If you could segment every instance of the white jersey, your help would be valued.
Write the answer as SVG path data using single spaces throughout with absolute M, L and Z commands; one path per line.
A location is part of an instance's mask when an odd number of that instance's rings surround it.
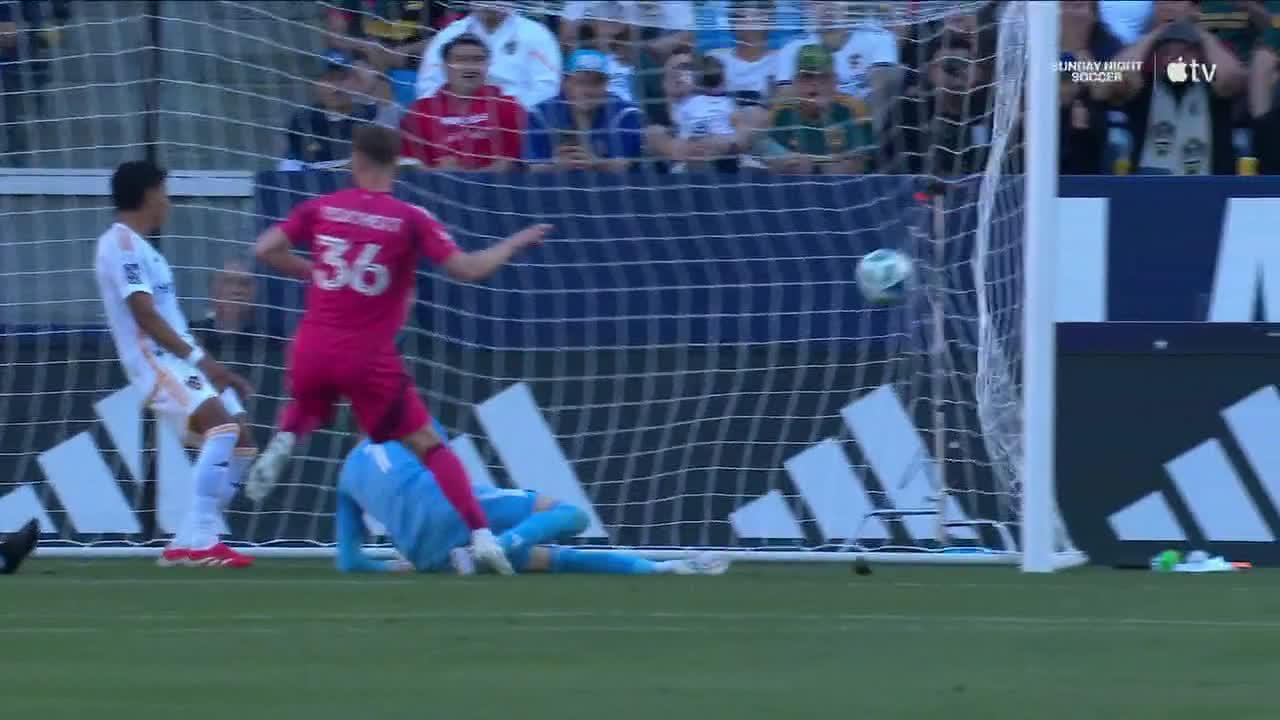
M 726 91 L 732 94 L 739 92 L 757 92 L 762 100 L 769 97 L 778 72 L 776 67 L 778 55 L 774 51 L 770 51 L 756 61 L 749 61 L 739 58 L 732 48 L 710 50 L 707 54 L 718 59 L 725 68 Z
M 691 96 L 680 103 L 675 109 L 674 122 L 678 138 L 685 139 L 707 136 L 722 136 L 733 135 L 735 131 L 731 120 L 738 107 L 733 99 L 727 96 L 700 94 Z
M 109 328 L 120 360 L 131 382 L 153 374 L 156 356 L 163 354 L 153 339 L 145 335 L 139 328 L 125 300 L 136 291 L 151 294 L 156 312 L 188 343 L 195 346 L 186 320 L 179 306 L 172 270 L 166 260 L 147 241 L 124 224 L 115 223 L 98 239 L 95 263 L 95 270 Z

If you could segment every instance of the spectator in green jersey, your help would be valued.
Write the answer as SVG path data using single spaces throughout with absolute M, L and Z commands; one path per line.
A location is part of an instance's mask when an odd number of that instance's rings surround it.
M 793 96 L 775 107 L 769 123 L 770 129 L 762 154 L 769 159 L 770 167 L 779 172 L 800 173 L 857 174 L 867 169 L 867 158 L 872 148 L 873 139 L 871 113 L 866 104 L 855 98 L 838 92 L 831 51 L 819 44 L 811 44 L 800 49 L 797 54 Z

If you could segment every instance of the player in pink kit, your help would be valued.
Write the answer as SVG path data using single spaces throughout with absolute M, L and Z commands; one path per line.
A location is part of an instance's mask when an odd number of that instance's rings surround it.
M 291 347 L 287 371 L 291 399 L 281 418 L 280 431 L 250 471 L 245 492 L 259 502 L 275 483 L 298 438 L 331 422 L 335 404 L 344 397 L 350 401 L 359 427 L 375 442 L 399 440 L 414 451 L 436 478 L 445 496 L 472 531 L 471 548 L 476 560 L 500 573 L 511 574 L 511 567 L 490 529 L 461 463 L 433 429 L 430 416 L 394 344 L 415 289 L 417 265 L 425 257 L 455 279 L 471 282 L 486 279 L 522 249 L 541 242 L 550 225 L 531 226 L 484 250 L 463 253 L 440 222 L 427 210 L 392 197 L 400 142 L 397 131 L 368 125 L 354 133 L 351 168 L 356 187 L 307 201 L 294 209 L 286 221 L 267 230 L 258 240 L 255 254 L 267 265 L 308 282 L 305 313 Z M 312 252 L 313 261 L 292 253 L 291 245 Z

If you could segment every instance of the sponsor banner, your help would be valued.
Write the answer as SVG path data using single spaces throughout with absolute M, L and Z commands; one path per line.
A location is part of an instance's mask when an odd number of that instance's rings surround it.
M 1097 563 L 1142 564 L 1162 548 L 1202 549 L 1237 560 L 1280 565 L 1280 448 L 1274 437 L 1280 422 L 1280 326 L 1260 323 L 1131 323 L 1104 326 L 1065 324 L 1060 327 L 1057 466 L 1059 504 L 1073 539 Z
M 1058 312 L 1060 325 L 1057 472 L 1060 508 L 1074 540 L 1096 563 L 1141 564 L 1164 548 L 1205 549 L 1236 559 L 1269 564 L 1280 563 L 1273 481 L 1267 429 L 1280 421 L 1280 348 L 1274 337 L 1277 328 L 1262 321 L 1280 321 L 1280 178 L 1225 177 L 1203 178 L 1103 177 L 1061 180 Z
M 930 508 L 936 470 L 929 452 L 932 405 L 899 399 L 919 397 L 918 380 L 929 375 L 930 308 L 924 296 L 890 308 L 867 308 L 853 283 L 857 258 L 876 247 L 899 247 L 923 257 L 935 219 L 915 197 L 918 181 L 908 177 L 812 178 L 719 186 L 708 178 L 665 178 L 637 188 L 634 176 L 592 178 L 588 192 L 571 192 L 558 177 L 518 176 L 487 186 L 444 175 L 409 173 L 397 191 L 438 213 L 465 248 L 481 247 L 532 222 L 555 222 L 557 237 L 481 286 L 446 282 L 424 272 L 406 349 L 431 406 L 459 437 L 454 444 L 479 480 L 535 488 L 593 508 L 592 539 L 632 545 L 818 546 L 856 536 L 874 545 L 933 543 L 939 528 L 934 518 L 865 518 L 872 510 Z M 34 484 L 34 492 L 0 497 L 0 520 L 44 512 L 62 535 L 77 539 L 161 534 L 176 527 L 191 478 L 187 458 L 167 429 L 138 421 L 138 397 L 126 393 L 105 333 L 8 335 L 21 390 L 37 397 L 3 440 L 0 476 Z M 233 538 L 260 542 L 331 539 L 332 482 L 351 438 L 336 431 L 315 437 L 262 513 L 237 504 L 228 519 Z M 302 305 L 300 284 L 276 278 L 262 288 L 258 335 L 209 349 L 242 365 L 261 395 L 249 407 L 265 441 L 283 396 L 283 344 Z M 345 184 L 342 172 L 260 174 L 257 204 L 264 223 L 284 216 L 299 201 Z M 956 473 L 968 502 L 996 502 L 982 443 L 969 437 Z M 951 287 L 973 287 L 964 221 L 947 215 L 956 243 L 941 246 Z M 946 383 L 949 427 L 977 429 L 968 388 Z M 954 352 L 964 354 L 977 330 L 953 318 Z M 1005 242 L 1017 241 L 1016 216 L 994 222 Z M 971 208 L 975 187 L 957 188 L 956 208 Z M 946 368 L 972 367 L 972 356 L 947 358 Z M 954 502 L 950 516 L 961 520 L 975 509 Z M 153 498 L 137 478 L 159 477 Z M 976 540 L 975 530 L 955 528 L 957 539 Z
M 716 176 L 582 175 L 580 187 L 567 187 L 561 174 L 510 175 L 495 183 L 462 182 L 448 174 L 409 172 L 396 187 L 398 196 L 435 212 L 465 249 L 478 249 L 533 223 L 552 223 L 554 237 L 481 285 L 442 282 L 430 271 L 422 273 L 415 324 L 422 329 L 492 348 L 570 349 L 840 340 L 851 343 L 904 331 L 902 316 L 927 311 L 923 302 L 899 312 L 867 307 L 854 283 L 858 258 L 880 247 L 900 248 L 913 256 L 934 259 L 939 249 L 928 243 L 935 224 L 929 208 L 913 197 L 922 182 L 909 176 L 883 176 L 781 179 L 747 174 L 727 186 Z M 971 259 L 976 185 L 957 186 L 950 210 L 942 219 L 949 224 L 943 262 L 929 279 L 966 292 L 974 286 Z M 286 216 L 299 201 L 346 186 L 345 173 L 303 173 L 259 173 L 256 211 L 264 226 Z M 280 335 L 290 332 L 302 306 L 301 284 L 278 278 L 265 287 L 265 325 Z M 993 220 L 993 244 L 1003 247 L 1021 236 L 1017 215 Z
M 912 197 L 920 181 L 903 175 L 829 179 L 746 176 L 728 187 L 713 178 L 623 176 L 585 180 L 579 192 L 560 177 L 524 176 L 492 184 L 463 183 L 443 174 L 409 173 L 399 188 L 403 198 L 427 205 L 455 230 L 463 247 L 478 247 L 532 222 L 553 222 L 558 239 L 535 252 L 530 265 L 498 274 L 487 286 L 524 293 L 517 295 L 423 279 L 418 325 L 490 346 L 591 347 L 672 342 L 772 341 L 874 336 L 884 315 L 866 312 L 852 282 L 855 259 L 877 247 L 899 247 L 918 257 L 933 257 L 936 248 L 925 244 L 934 222 Z M 1280 177 L 1062 177 L 1056 308 L 1061 322 L 1280 320 L 1280 249 L 1273 232 L 1280 224 Z M 944 219 L 946 283 L 962 293 L 972 288 L 971 258 L 977 221 L 977 183 L 952 186 Z M 260 173 L 256 209 L 264 224 L 285 216 L 297 201 L 343 186 L 344 173 Z M 1022 233 L 1020 213 L 1004 210 L 1021 204 L 1018 183 L 1008 180 L 998 192 L 988 238 L 993 282 L 1007 277 Z M 279 309 L 301 307 L 300 287 L 281 280 L 270 287 L 270 304 Z M 267 324 L 283 332 L 296 320 L 296 313 L 277 311 Z M 656 327 L 649 320 L 659 314 L 676 320 Z M 778 315 L 793 315 L 805 322 L 777 323 Z
M 1280 246 L 1276 233 L 1280 223 L 1280 177 L 1062 177 L 1059 211 L 1060 244 L 1057 306 L 1061 322 L 1136 321 L 1196 321 L 1245 322 L 1259 320 L 1280 321 Z
M 479 480 L 535 488 L 591 506 L 594 516 L 586 539 L 636 545 L 820 545 L 854 536 L 867 544 L 928 545 L 937 531 L 933 518 L 893 519 L 866 516 L 879 508 L 911 509 L 931 504 L 933 469 L 930 405 L 916 401 L 930 372 L 928 307 L 923 301 L 881 310 L 864 307 L 852 280 L 855 258 L 876 247 L 895 245 L 921 257 L 927 248 L 930 214 L 912 199 L 913 179 L 880 177 L 734 185 L 731 191 L 683 179 L 637 188 L 625 177 L 578 194 L 544 176 L 515 179 L 503 187 L 464 184 L 440 175 L 411 175 L 400 189 L 457 227 L 464 247 L 477 247 L 535 220 L 557 222 L 559 238 L 484 286 L 439 282 L 425 273 L 406 349 L 431 405 L 458 437 L 455 447 Z M 140 398 L 126 390 L 105 332 L 6 335 L 7 370 L 0 448 L 0 530 L 36 516 L 47 530 L 76 541 L 162 535 L 180 519 L 190 481 L 189 460 L 173 435 L 141 419 Z M 1271 179 L 1068 178 L 1063 180 L 1060 309 L 1071 320 L 1248 320 L 1280 310 L 1280 257 L 1264 235 L 1279 222 Z M 1116 354 L 1109 323 L 1084 327 L 1076 356 L 1064 356 L 1061 428 L 1084 427 L 1081 438 L 1061 439 L 1059 484 L 1065 520 L 1080 544 L 1101 562 L 1148 553 L 1142 542 L 1243 543 L 1257 561 L 1276 526 L 1260 471 L 1243 467 L 1236 435 L 1201 433 L 1169 452 L 1124 455 L 1121 428 L 1159 438 L 1196 396 L 1214 420 L 1272 382 L 1261 378 L 1232 398 L 1214 393 L 1254 371 L 1207 371 L 1169 384 L 1136 407 L 1164 407 L 1163 418 L 1101 432 L 1082 406 L 1093 387 L 1136 393 L 1143 385 L 1105 380 L 1105 364 L 1139 363 L 1141 355 Z M 336 432 L 317 434 L 262 513 L 237 504 L 228 518 L 232 537 L 256 542 L 329 541 L 336 464 L 350 444 L 345 417 Z M 283 396 L 283 343 L 302 305 L 299 285 L 278 279 L 267 284 L 259 337 L 210 341 L 211 349 L 241 366 L 262 393 L 249 407 L 264 443 Z M 991 475 L 967 383 L 947 383 L 948 426 L 974 431 L 953 440 L 948 477 L 966 502 L 997 502 L 1005 497 Z M 947 215 L 947 278 L 959 304 L 972 284 L 973 187 L 955 188 Z M 264 218 L 281 218 L 298 201 L 346 182 L 338 172 L 260 175 L 259 211 Z M 1252 498 L 1257 516 L 1231 523 L 1219 517 L 1218 497 L 1190 479 L 1229 472 L 1241 477 L 1229 508 Z M 997 213 L 988 241 L 1016 249 L 1018 213 Z M 946 328 L 957 354 L 971 346 L 976 329 L 960 319 L 972 309 L 952 313 Z M 1241 363 L 1257 354 L 1250 343 L 1214 336 L 1215 348 L 1235 348 Z M 1009 513 L 960 503 L 948 516 L 1005 516 Z M 1078 380 L 1090 346 L 1101 347 L 1089 383 Z M 948 358 L 945 369 L 972 368 L 972 355 Z M 1116 457 L 1110 469 L 1082 462 Z M 998 548 L 1002 538 L 983 536 L 974 539 Z
M 416 335 L 404 348 L 429 404 L 456 437 L 453 444 L 476 481 L 534 489 L 580 504 L 593 514 L 582 541 L 644 546 L 823 546 L 858 537 L 871 546 L 932 544 L 939 528 L 931 516 L 902 521 L 866 517 L 872 510 L 929 508 L 935 471 L 926 427 L 933 407 L 927 403 L 902 404 L 893 376 L 902 376 L 907 360 L 866 354 L 855 365 L 841 346 L 809 343 L 724 347 L 599 351 L 495 351 Z M 8 429 L 0 440 L 0 477 L 11 483 L 0 498 L 0 531 L 35 516 L 60 537 L 78 541 L 134 539 L 171 532 L 183 516 L 191 483 L 189 459 L 168 428 L 142 418 L 141 396 L 125 388 L 106 333 L 14 340 L 13 393 L 30 401 L 6 406 Z M 263 543 L 331 542 L 337 464 L 354 443 L 349 416 L 342 412 L 333 431 L 319 433 L 302 446 L 282 483 L 259 512 L 238 497 L 227 517 L 232 538 Z M 281 407 L 285 346 L 279 339 L 213 337 L 208 348 L 251 380 L 259 392 L 248 408 L 262 444 Z M 968 489 L 987 481 L 980 459 L 956 470 Z M 961 520 L 976 508 L 958 501 L 950 506 L 951 519 Z M 955 528 L 955 540 L 979 540 L 972 530 Z M 993 502 L 991 494 L 969 492 L 964 501 Z M 956 417 L 955 424 L 975 428 L 976 417 Z M 999 547 L 1002 540 L 993 533 L 981 541 Z M 140 479 L 158 478 L 153 494 Z

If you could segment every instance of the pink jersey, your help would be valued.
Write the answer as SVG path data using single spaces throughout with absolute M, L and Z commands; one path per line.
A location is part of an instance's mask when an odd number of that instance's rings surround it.
M 416 268 L 423 257 L 438 265 L 460 250 L 442 224 L 428 210 L 396 199 L 391 194 L 352 188 L 309 200 L 295 208 L 280 227 L 294 245 L 312 251 L 315 268 L 306 296 L 306 311 L 298 334 L 336 342 L 358 342 L 364 351 L 395 350 L 394 341 L 405 319 L 405 308 L 414 289 Z

